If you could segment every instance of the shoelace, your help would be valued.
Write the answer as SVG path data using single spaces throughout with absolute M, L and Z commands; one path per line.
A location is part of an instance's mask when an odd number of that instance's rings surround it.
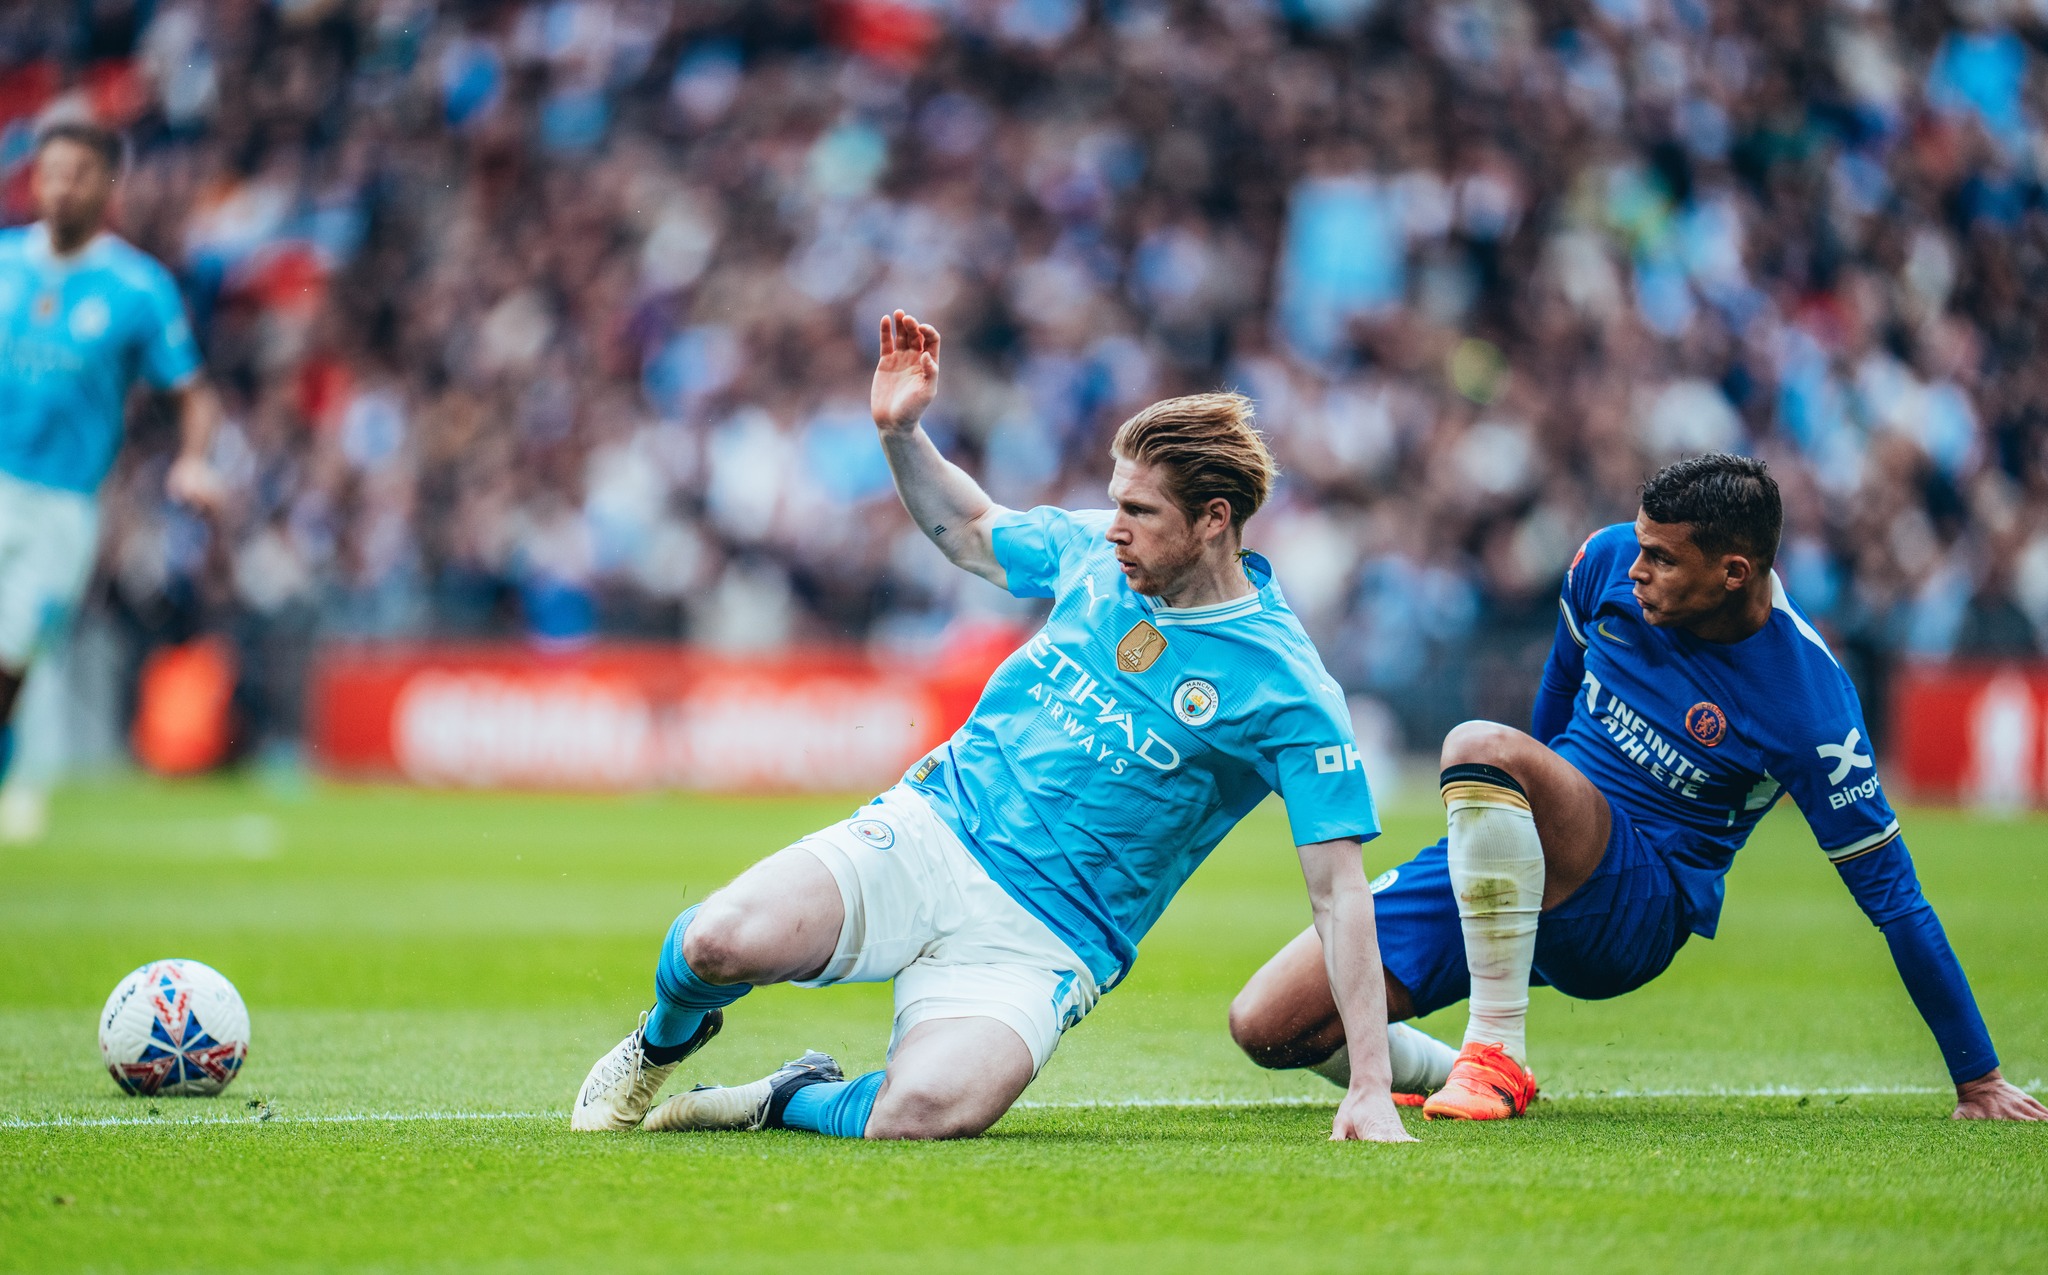
M 629 1089 L 636 1087 L 644 1066 L 645 1053 L 644 1042 L 644 1030 L 651 1011 L 642 1011 L 633 1037 L 634 1047 L 629 1052 L 630 1063 L 625 1059 L 607 1060 L 615 1063 L 600 1078 L 608 1086 L 623 1078 L 627 1080 Z

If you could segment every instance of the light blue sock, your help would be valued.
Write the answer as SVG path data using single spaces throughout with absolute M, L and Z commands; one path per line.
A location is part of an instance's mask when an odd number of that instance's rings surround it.
M 732 1004 L 753 989 L 749 984 L 717 985 L 703 981 L 689 966 L 684 956 L 683 945 L 686 930 L 701 904 L 682 911 L 669 930 L 656 971 L 657 1003 L 643 1031 L 643 1041 L 656 1048 L 670 1048 L 686 1043 L 701 1026 L 707 1012 Z
M 791 1096 L 781 1118 L 784 1127 L 809 1131 L 830 1136 L 853 1138 L 863 1137 L 885 1075 L 884 1071 L 873 1071 L 850 1081 L 828 1082 L 804 1087 Z

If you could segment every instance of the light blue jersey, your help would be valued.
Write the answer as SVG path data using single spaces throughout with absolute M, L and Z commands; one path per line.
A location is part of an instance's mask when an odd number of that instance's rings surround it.
M 1256 593 L 1210 607 L 1174 610 L 1131 590 L 1104 535 L 1112 514 L 1041 508 L 1005 516 L 993 531 L 994 552 L 1015 595 L 1055 599 L 1046 626 L 997 669 L 968 722 L 905 777 L 927 798 L 994 879 L 1080 955 L 1104 991 L 1127 973 L 1139 942 L 1180 887 L 1230 829 L 1272 792 L 1281 793 L 1297 844 L 1376 836 L 1380 828 L 1344 701 L 1259 555 L 1243 558 Z
M 160 390 L 181 386 L 198 371 L 199 359 L 174 281 L 161 264 L 111 233 L 103 233 L 73 257 L 61 260 L 52 252 L 45 228 L 39 224 L 0 232 L 0 470 L 32 483 L 88 494 L 95 493 L 112 464 L 122 438 L 127 394 L 138 377 Z

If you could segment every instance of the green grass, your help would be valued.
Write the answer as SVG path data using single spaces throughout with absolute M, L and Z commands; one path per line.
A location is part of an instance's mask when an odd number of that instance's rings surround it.
M 1225 1007 L 1242 980 L 1308 917 L 1280 812 L 1264 809 L 1205 867 L 1146 943 L 1135 973 L 1067 1041 L 1020 1108 L 978 1142 L 927 1146 L 849 1144 L 792 1134 L 570 1136 L 562 1111 L 585 1070 L 648 1002 L 651 956 L 672 914 L 760 855 L 847 811 L 849 801 L 525 798 L 323 789 L 297 799 L 217 784 L 80 788 L 63 795 L 47 845 L 0 852 L 0 1270 L 725 1270 L 1011 1269 L 1503 1270 L 1700 1268 L 2017 1270 L 2048 1268 L 2048 1128 L 1950 1123 L 1942 1067 L 1885 954 L 1794 814 L 1769 819 L 1731 879 L 1721 939 L 1691 944 L 1664 979 L 1620 1002 L 1579 1003 L 1539 990 L 1531 1024 L 1547 1096 L 1530 1119 L 1503 1126 L 1415 1125 L 1421 1145 L 1389 1149 L 1324 1142 L 1335 1091 L 1315 1077 L 1259 1072 L 1224 1035 Z M 2048 826 L 1916 811 L 1907 820 L 1922 876 L 1974 978 L 2010 1076 L 2037 1088 L 2048 1069 L 2048 944 L 2041 940 Z M 251 1006 L 256 1042 L 243 1077 L 217 1101 L 122 1098 L 96 1059 L 93 1014 L 122 973 L 166 954 L 200 958 L 230 974 Z M 851 1070 L 879 1064 L 890 1012 L 886 987 L 756 992 L 690 1074 L 702 1080 L 748 1080 L 809 1045 L 836 1051 Z M 1419 809 L 1367 851 L 1374 871 L 1436 836 L 1440 817 Z M 1423 1025 L 1455 1040 L 1457 1009 Z

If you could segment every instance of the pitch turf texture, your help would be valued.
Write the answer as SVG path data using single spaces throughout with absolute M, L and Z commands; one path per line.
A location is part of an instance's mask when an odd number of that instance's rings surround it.
M 842 801 L 545 798 L 322 789 L 294 797 L 226 784 L 79 788 L 61 797 L 48 844 L 0 852 L 0 1268 L 37 1271 L 312 1270 L 1120 1270 L 1595 1269 L 2048 1270 L 2048 1128 L 1951 1123 L 1939 1059 L 1869 928 L 1792 813 L 1768 819 L 1730 881 L 1722 938 L 1690 945 L 1663 980 L 1621 1001 L 1588 1005 L 1539 990 L 1531 1024 L 1547 1099 L 1513 1125 L 1410 1124 L 1422 1143 L 1393 1149 L 1325 1142 L 1335 1091 L 1316 1077 L 1262 1073 L 1234 1052 L 1223 1027 L 1230 995 L 1309 915 L 1279 810 L 1264 808 L 1206 865 L 1146 943 L 1135 973 L 1067 1041 L 1020 1108 L 978 1142 L 871 1146 L 799 1135 L 571 1135 L 565 1107 L 586 1069 L 648 1002 L 653 951 L 672 914 L 754 858 L 847 811 Z M 2038 1089 L 2048 1066 L 2048 822 L 1986 822 L 1925 810 L 1907 816 L 1922 875 L 1974 979 L 2011 1076 Z M 99 1067 L 93 1018 L 117 978 L 146 959 L 198 957 L 229 973 L 251 1005 L 255 1047 L 241 1079 L 217 1100 L 125 1099 Z M 810 1045 L 835 1051 L 852 1073 L 882 1061 L 889 993 L 879 988 L 756 992 L 682 1079 L 749 1080 Z M 1418 806 L 1367 851 L 1375 871 L 1436 836 L 1440 817 Z M 1423 1025 L 1455 1039 L 1462 1009 Z

